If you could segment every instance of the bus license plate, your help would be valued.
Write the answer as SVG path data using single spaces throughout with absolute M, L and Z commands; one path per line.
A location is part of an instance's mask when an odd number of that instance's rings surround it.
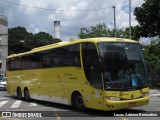
M 132 102 L 134 103 L 129 103 L 129 107 L 133 107 L 136 106 L 136 102 Z

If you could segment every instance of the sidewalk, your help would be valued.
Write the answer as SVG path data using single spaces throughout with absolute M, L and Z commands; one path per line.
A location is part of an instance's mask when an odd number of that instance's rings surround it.
M 160 90 L 152 89 L 151 89 L 149 93 L 150 93 L 150 97 L 160 97 Z

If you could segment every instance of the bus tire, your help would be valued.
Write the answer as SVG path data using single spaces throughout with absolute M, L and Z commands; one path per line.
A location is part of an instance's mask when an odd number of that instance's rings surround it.
M 85 107 L 84 103 L 83 98 L 80 93 L 77 93 L 73 95 L 72 104 L 74 108 L 78 111 L 85 111 Z
M 28 89 L 26 87 L 24 91 L 24 96 L 25 100 L 29 102 L 30 100 L 30 94 Z
M 18 86 L 17 91 L 17 97 L 16 95 L 17 99 L 22 100 L 22 92 L 20 88 Z

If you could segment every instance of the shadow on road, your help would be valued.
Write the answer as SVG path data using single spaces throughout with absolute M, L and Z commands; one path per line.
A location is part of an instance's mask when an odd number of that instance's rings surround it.
M 48 113 L 49 112 L 53 112 L 57 114 L 62 117 L 112 117 L 116 114 L 120 114 L 118 115 L 123 114 L 121 115 L 130 114 L 137 114 L 146 112 L 146 111 L 138 109 L 127 109 L 112 111 L 104 111 L 91 109 L 87 109 L 83 112 L 80 112 L 73 109 L 73 107 L 66 105 L 64 105 L 56 103 L 49 102 L 38 100 L 33 100 L 33 99 L 29 102 L 37 103 L 39 105 L 46 107 L 59 109 L 59 111 L 49 111 L 51 109 L 48 109 Z M 16 97 L 7 96 L 5 97 L 9 97 L 13 99 L 16 99 Z M 41 111 L 40 109 L 39 111 Z

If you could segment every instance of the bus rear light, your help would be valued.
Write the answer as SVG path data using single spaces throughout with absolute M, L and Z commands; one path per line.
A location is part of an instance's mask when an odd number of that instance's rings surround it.
M 114 101 L 118 101 L 122 98 L 119 97 L 113 96 L 106 96 L 107 101 L 108 100 Z

